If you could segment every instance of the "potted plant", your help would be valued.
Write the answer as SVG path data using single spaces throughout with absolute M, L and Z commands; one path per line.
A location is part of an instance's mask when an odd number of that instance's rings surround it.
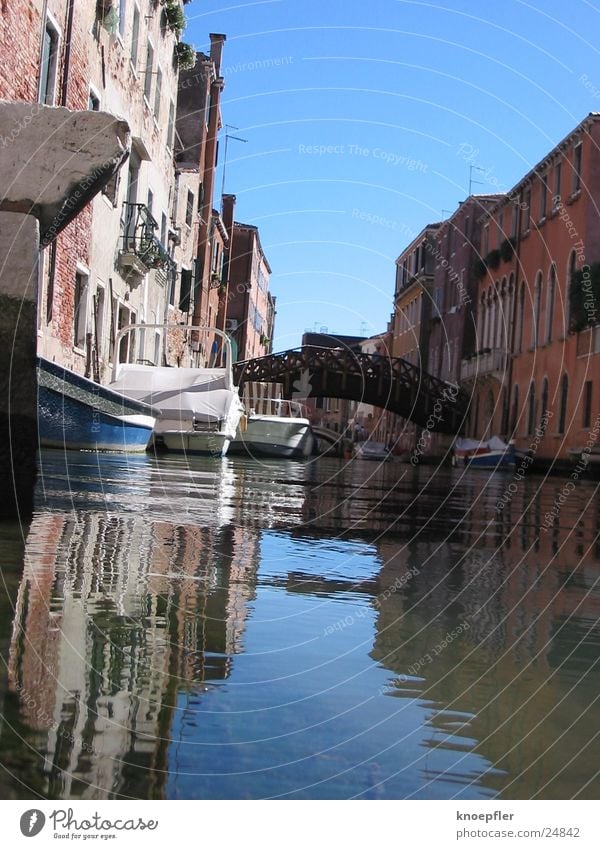
M 181 3 L 177 0 L 166 0 L 163 4 L 163 13 L 166 27 L 172 31 L 178 39 L 186 25 L 186 18 Z
M 196 65 L 196 52 L 193 46 L 184 42 L 178 41 L 175 47 L 175 54 L 178 66 L 180 71 L 184 71 L 191 70 Z
M 495 269 L 499 267 L 501 260 L 501 253 L 499 249 L 495 249 L 489 252 L 485 260 L 486 265 L 491 269 Z
M 502 260 L 506 262 L 510 261 L 514 253 L 515 245 L 516 240 L 512 237 L 504 240 L 500 248 L 500 252 Z

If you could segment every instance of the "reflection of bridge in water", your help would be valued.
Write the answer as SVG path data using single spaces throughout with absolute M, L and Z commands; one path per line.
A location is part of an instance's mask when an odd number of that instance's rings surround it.
M 234 364 L 235 384 L 242 384 L 249 381 L 282 383 L 285 397 L 324 397 L 348 399 L 386 409 L 431 430 L 454 435 L 460 431 L 468 410 L 468 396 L 459 389 L 432 376 L 406 360 L 356 352 L 346 348 L 330 348 L 311 346 L 298 348 Z

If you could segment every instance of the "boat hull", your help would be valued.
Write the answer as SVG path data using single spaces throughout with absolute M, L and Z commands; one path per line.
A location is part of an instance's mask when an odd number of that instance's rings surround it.
M 231 441 L 231 434 L 216 432 L 205 432 L 170 430 L 163 430 L 157 437 L 157 443 L 162 445 L 169 453 L 201 455 L 215 457 L 223 457 L 227 454 Z
M 76 450 L 105 451 L 127 453 L 145 452 L 156 420 L 146 405 L 131 401 L 62 367 L 39 358 L 38 363 L 38 423 L 39 441 L 42 446 Z
M 309 421 L 301 418 L 296 420 L 284 417 L 270 416 L 250 416 L 245 433 L 238 432 L 229 453 L 242 453 L 247 455 L 288 459 L 302 459 L 311 455 L 314 441 Z

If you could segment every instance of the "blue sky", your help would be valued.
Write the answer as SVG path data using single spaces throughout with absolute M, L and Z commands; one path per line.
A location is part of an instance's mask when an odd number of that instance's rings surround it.
M 470 163 L 484 170 L 473 173 L 473 192 L 506 191 L 590 111 L 600 111 L 600 59 L 596 36 L 600 28 L 600 12 L 589 0 L 501 0 L 497 3 L 449 0 L 442 4 L 399 0 L 375 0 L 360 3 L 337 0 L 265 0 L 247 3 L 196 0 L 185 7 L 189 23 L 185 39 L 207 52 L 209 32 L 225 32 L 223 118 L 246 143 L 229 140 L 225 190 L 237 195 L 236 219 L 259 226 L 264 249 L 273 270 L 271 290 L 279 302 L 274 350 L 298 346 L 303 330 L 327 327 L 330 332 L 371 334 L 384 330 L 392 308 L 396 257 L 426 223 L 446 218 L 468 193 Z

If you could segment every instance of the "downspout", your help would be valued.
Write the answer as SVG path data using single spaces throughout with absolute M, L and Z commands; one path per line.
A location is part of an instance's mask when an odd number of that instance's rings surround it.
M 67 15 L 65 42 L 65 48 L 62 85 L 61 94 L 61 106 L 67 107 L 68 84 L 71 58 L 71 45 L 73 29 L 74 7 L 75 0 L 69 0 Z

